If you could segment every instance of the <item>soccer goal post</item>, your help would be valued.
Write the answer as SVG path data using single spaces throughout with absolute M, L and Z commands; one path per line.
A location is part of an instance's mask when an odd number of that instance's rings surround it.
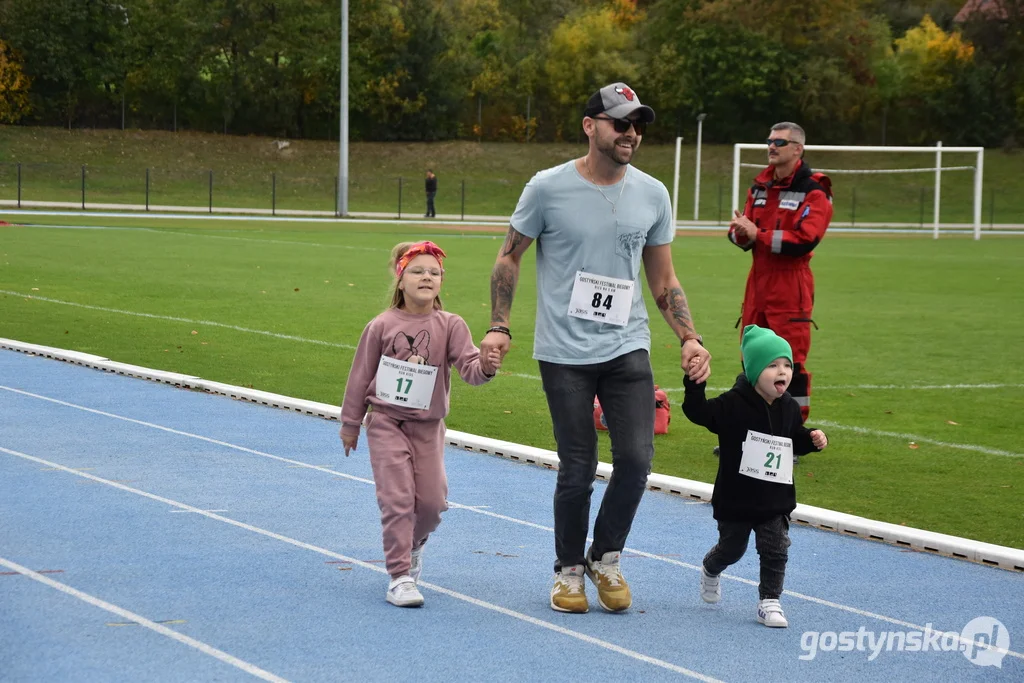
M 941 180 L 943 171 L 974 170 L 973 197 L 973 236 L 976 241 L 981 237 L 982 196 L 984 147 L 943 147 L 940 141 L 934 146 L 855 146 L 833 145 L 804 145 L 804 151 L 912 153 L 933 154 L 935 162 L 933 167 L 901 169 L 820 169 L 812 164 L 813 169 L 833 174 L 852 173 L 889 173 L 934 172 L 933 225 L 933 238 L 938 239 L 940 230 Z M 763 168 L 765 164 L 741 164 L 741 150 L 765 150 L 765 143 L 736 143 L 734 147 L 732 189 L 732 211 L 740 210 L 740 195 L 741 167 L 746 166 L 759 166 Z M 972 153 L 976 155 L 975 166 L 942 166 L 942 157 L 943 153 Z

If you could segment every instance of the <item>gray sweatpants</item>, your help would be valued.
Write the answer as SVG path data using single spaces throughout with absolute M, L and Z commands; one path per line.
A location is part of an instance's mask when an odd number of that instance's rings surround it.
M 759 593 L 760 599 L 778 599 L 782 594 L 789 547 L 791 543 L 788 533 L 790 521 L 787 515 L 779 515 L 757 524 L 742 522 L 718 521 L 719 541 L 707 554 L 703 560 L 704 570 L 711 575 L 718 575 L 729 566 L 739 561 L 746 551 L 751 531 L 755 532 L 755 546 L 760 558 L 760 574 Z

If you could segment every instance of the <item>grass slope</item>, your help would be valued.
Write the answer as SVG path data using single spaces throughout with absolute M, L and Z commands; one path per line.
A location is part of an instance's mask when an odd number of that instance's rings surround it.
M 86 202 L 146 203 L 146 169 L 150 169 L 150 205 L 209 206 L 211 170 L 213 178 L 213 204 L 217 207 L 334 211 L 338 161 L 337 142 L 297 140 L 281 150 L 271 138 L 154 131 L 82 130 L 0 126 L 0 201 L 18 198 L 17 164 L 21 164 L 22 200 L 80 202 L 82 171 L 86 167 Z M 425 168 L 433 168 L 439 176 L 438 211 L 443 214 L 511 215 L 523 185 L 535 172 L 585 153 L 582 144 L 455 143 L 353 143 L 350 148 L 350 210 L 423 215 Z M 934 173 L 834 176 L 836 222 L 891 221 L 930 225 L 932 220 Z M 985 158 L 983 223 L 1020 223 L 1024 216 L 1021 154 L 989 149 Z M 702 152 L 700 219 L 721 220 L 728 216 L 731 203 L 732 146 L 704 144 Z M 808 152 L 808 163 L 819 168 L 917 168 L 934 166 L 934 154 L 873 154 Z M 950 172 L 942 174 L 942 222 L 972 223 L 973 173 Z M 673 187 L 674 145 L 641 145 L 636 165 Z M 688 143 L 681 148 L 679 219 L 692 219 L 696 148 Z M 943 166 L 974 165 L 974 155 L 944 153 Z M 743 162 L 761 163 L 765 158 L 757 152 L 745 152 Z M 757 169 L 744 169 L 740 188 L 744 190 Z

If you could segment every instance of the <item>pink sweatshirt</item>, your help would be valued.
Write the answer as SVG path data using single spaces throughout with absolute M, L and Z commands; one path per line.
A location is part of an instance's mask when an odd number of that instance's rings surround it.
M 359 342 L 348 379 L 341 414 L 344 435 L 358 435 L 368 405 L 396 419 L 420 421 L 439 420 L 447 416 L 449 409 L 451 367 L 455 366 L 464 381 L 474 386 L 483 384 L 490 380 L 481 370 L 479 349 L 475 346 L 466 322 L 456 314 L 436 310 L 426 315 L 413 314 L 392 307 L 378 315 L 365 327 Z M 376 397 L 376 375 L 381 356 L 436 366 L 438 370 L 429 409 L 418 409 L 391 404 Z

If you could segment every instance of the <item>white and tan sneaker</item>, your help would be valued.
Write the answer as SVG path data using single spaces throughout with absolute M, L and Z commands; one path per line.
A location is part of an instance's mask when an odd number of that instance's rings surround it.
M 550 605 L 553 610 L 571 613 L 585 613 L 589 611 L 589 605 L 585 594 L 584 575 L 584 565 L 574 565 L 572 566 L 563 566 L 560 571 L 555 573 L 553 586 L 550 597 Z
M 589 550 L 586 559 L 586 573 L 597 587 L 599 603 L 606 611 L 615 612 L 623 611 L 629 608 L 632 602 L 630 588 L 621 573 L 620 564 L 620 553 L 616 551 L 605 552 L 599 561 L 591 561 Z

